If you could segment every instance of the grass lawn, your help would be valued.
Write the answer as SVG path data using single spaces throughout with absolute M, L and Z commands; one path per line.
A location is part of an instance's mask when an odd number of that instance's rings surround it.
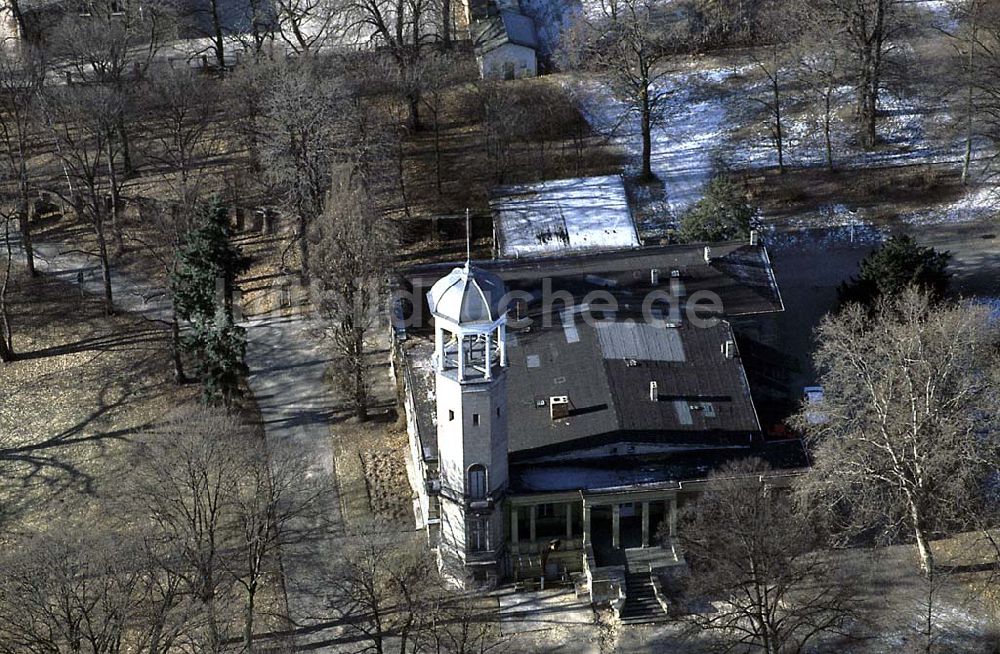
M 12 513 L 30 523 L 45 519 L 53 511 L 79 510 L 103 494 L 113 492 L 124 461 L 124 444 L 132 434 L 158 421 L 172 408 L 198 398 L 197 386 L 178 387 L 172 381 L 169 357 L 169 333 L 165 326 L 131 315 L 104 316 L 101 297 L 81 297 L 77 288 L 52 278 L 20 279 L 12 298 L 13 345 L 22 358 L 0 368 L 0 499 Z

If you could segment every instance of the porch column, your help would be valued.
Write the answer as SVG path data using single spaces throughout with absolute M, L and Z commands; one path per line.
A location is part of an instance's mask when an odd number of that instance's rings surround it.
M 458 377 L 460 381 L 464 381 L 466 364 L 465 359 L 465 339 L 462 335 L 457 335 L 457 345 L 458 367 Z
M 537 505 L 530 505 L 529 526 L 529 537 L 531 542 L 534 543 L 536 539 L 536 525 Z
M 649 526 L 650 528 L 649 519 L 649 502 L 642 502 L 642 547 L 644 548 L 649 547 Z
M 500 327 L 498 330 L 498 336 L 500 356 L 500 367 L 507 367 L 506 331 L 504 327 Z
M 569 501 L 566 505 L 566 539 L 568 540 L 572 539 L 572 519 L 573 509 L 572 511 L 573 503 Z
M 590 544 L 591 540 L 591 507 L 584 501 L 583 508 L 583 513 L 582 517 L 583 521 L 583 540 L 585 545 Z
M 492 351 L 493 347 L 492 334 L 488 332 L 485 336 L 485 350 L 486 354 L 484 375 L 486 380 L 492 380 Z
M 612 544 L 613 548 L 620 548 L 620 504 L 616 503 L 612 505 L 612 531 L 613 529 L 612 537 L 613 539 Z
M 437 369 L 439 371 L 443 371 L 445 367 L 444 362 L 443 329 L 437 328 L 435 330 L 435 354 Z
M 511 540 L 512 544 L 517 545 L 519 541 L 519 506 L 511 506 Z
M 675 495 L 669 501 L 669 535 L 671 539 L 676 538 L 677 516 L 677 499 Z

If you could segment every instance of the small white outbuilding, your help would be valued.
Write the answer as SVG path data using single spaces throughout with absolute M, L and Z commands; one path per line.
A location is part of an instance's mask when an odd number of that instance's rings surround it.
M 537 54 L 538 42 L 534 23 L 531 18 L 511 9 L 498 10 L 490 1 L 485 15 L 473 18 L 472 31 L 473 42 L 481 76 L 485 79 L 511 79 L 537 76 Z

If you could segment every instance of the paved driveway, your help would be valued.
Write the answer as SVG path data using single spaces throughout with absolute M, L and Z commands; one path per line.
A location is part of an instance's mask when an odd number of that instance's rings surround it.
M 273 452 L 283 447 L 307 459 L 309 475 L 319 475 L 334 489 L 336 485 L 330 422 L 334 415 L 334 402 L 323 374 L 330 362 L 328 355 L 310 332 L 309 319 L 302 316 L 264 315 L 245 322 L 248 339 L 246 362 L 250 369 L 249 384 L 259 407 L 268 444 Z M 325 497 L 321 520 L 333 527 L 326 537 L 285 547 L 282 554 L 289 614 L 293 629 L 296 648 L 316 651 L 326 648 L 324 644 L 337 636 L 340 631 L 329 624 L 323 575 L 332 552 L 336 551 L 335 540 L 342 530 L 340 508 L 335 492 Z M 309 527 L 317 525 L 303 524 L 299 527 Z

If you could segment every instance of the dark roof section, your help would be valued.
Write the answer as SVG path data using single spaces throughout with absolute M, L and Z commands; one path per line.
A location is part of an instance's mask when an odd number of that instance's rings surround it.
M 783 311 L 783 304 L 764 245 L 751 245 L 744 243 L 719 243 L 711 245 L 711 263 L 704 261 L 704 244 L 657 246 L 633 250 L 538 258 L 474 262 L 477 266 L 495 273 L 505 282 L 507 289 L 537 291 L 547 278 L 554 290 L 567 290 L 579 298 L 596 289 L 610 292 L 624 303 L 640 302 L 644 294 L 652 290 L 650 270 L 660 270 L 659 290 L 671 290 L 671 270 L 679 271 L 676 286 L 686 298 L 700 291 L 710 291 L 718 295 L 722 303 L 723 315 L 727 317 Z M 416 293 L 424 293 L 453 268 L 452 262 L 413 267 L 403 273 L 406 283 Z
M 619 443 L 631 444 L 653 455 L 685 448 L 747 448 L 761 432 L 739 352 L 726 356 L 726 342 L 735 340 L 730 324 L 722 319 L 700 328 L 689 322 L 685 313 L 641 316 L 642 305 L 650 290 L 667 291 L 686 299 L 700 291 L 713 291 L 721 297 L 723 316 L 774 312 L 783 309 L 764 246 L 730 243 L 711 245 L 712 261 L 705 263 L 703 245 L 665 246 L 561 258 L 480 262 L 479 266 L 495 273 L 522 304 L 508 314 L 508 417 L 511 463 L 532 461 L 545 465 L 569 454 L 578 461 L 605 455 Z M 429 363 L 433 350 L 431 323 L 423 298 L 426 290 L 451 270 L 450 264 L 414 267 L 404 276 L 420 312 L 409 316 L 405 346 L 408 367 L 418 376 L 413 395 L 426 458 L 436 458 L 434 379 Z M 552 421 L 549 403 L 554 396 L 567 396 L 570 404 L 569 416 Z M 613 312 L 590 297 L 593 292 L 606 292 L 618 305 Z M 546 286 L 552 294 L 561 292 L 565 299 L 546 303 L 541 300 Z M 650 269 L 660 270 L 658 283 L 653 287 Z M 651 382 L 656 382 L 656 400 L 651 399 Z
M 520 493 L 611 490 L 639 485 L 649 486 L 677 487 L 683 482 L 704 479 L 727 462 L 753 457 L 766 461 L 775 473 L 798 471 L 808 466 L 808 455 L 798 439 L 758 444 L 752 448 L 728 449 L 711 449 L 679 452 L 658 456 L 621 456 L 597 460 L 544 464 L 512 464 L 510 470 L 510 492 Z
M 727 358 L 723 352 L 724 342 L 734 339 L 728 323 L 720 321 L 713 327 L 701 328 L 688 324 L 675 328 L 633 324 L 621 317 L 592 325 L 578 314 L 572 324 L 563 323 L 515 335 L 508 354 L 509 447 L 512 461 L 556 455 L 564 451 L 598 447 L 624 441 L 669 447 L 748 446 L 760 427 L 739 357 Z M 663 340 L 675 340 L 682 357 L 671 360 L 654 360 L 637 351 L 630 357 L 607 356 L 598 335 L 607 331 L 625 332 L 638 329 L 656 331 Z M 567 396 L 571 405 L 569 418 L 551 420 L 549 402 L 552 396 Z M 651 398 L 651 381 L 657 384 L 657 400 Z
M 534 49 L 538 48 L 537 38 L 534 23 L 531 18 L 510 10 L 495 12 L 487 9 L 485 17 L 474 19 L 471 29 L 474 46 L 478 54 L 484 54 L 492 51 L 509 43 Z M 474 15 L 483 13 L 481 7 L 473 10 Z

